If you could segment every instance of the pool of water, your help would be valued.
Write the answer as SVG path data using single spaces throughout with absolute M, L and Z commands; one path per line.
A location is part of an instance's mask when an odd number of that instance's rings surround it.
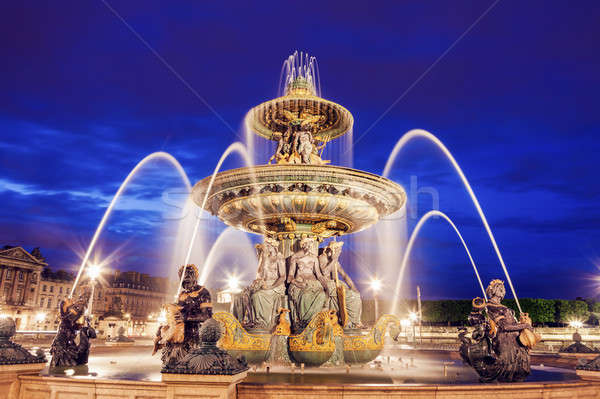
M 268 372 L 266 367 L 252 367 L 245 382 L 252 383 L 262 383 L 306 385 L 325 384 L 329 385 L 346 384 L 467 384 L 478 383 L 478 376 L 471 368 L 463 365 L 455 352 L 438 352 L 407 350 L 396 350 L 379 357 L 374 361 L 363 366 L 310 368 L 270 366 Z M 137 345 L 125 347 L 95 346 L 91 350 L 88 367 L 62 370 L 57 374 L 77 379 L 86 378 L 157 381 L 161 380 L 161 363 L 159 354 L 151 356 L 152 347 L 148 345 Z M 578 379 L 574 370 L 537 365 L 532 367 L 532 372 L 526 381 L 532 382 L 547 381 L 565 381 Z M 48 367 L 42 371 L 42 375 L 51 375 Z

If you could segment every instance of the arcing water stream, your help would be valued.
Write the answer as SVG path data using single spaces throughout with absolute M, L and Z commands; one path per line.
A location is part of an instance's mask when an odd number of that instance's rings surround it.
M 445 213 L 435 210 L 431 210 L 421 217 L 410 236 L 400 267 L 400 273 L 397 280 L 393 300 L 391 313 L 397 315 L 397 308 L 399 301 L 400 289 L 403 279 L 404 273 L 416 239 L 418 236 L 421 229 L 426 222 L 433 217 L 440 217 L 447 221 L 457 234 L 465 250 L 473 268 L 484 297 L 487 300 L 485 289 L 479 274 L 478 270 L 467 245 L 458 229 L 451 219 Z
M 501 265 L 520 313 L 522 312 L 516 293 L 507 269 L 493 234 L 477 198 L 460 166 L 446 146 L 434 135 L 424 130 L 418 129 L 414 129 L 406 133 L 398 140 L 391 153 L 388 159 L 383 172 L 384 177 L 388 176 L 396 158 L 405 145 L 415 138 L 425 138 L 437 146 L 441 150 L 451 163 L 458 174 L 470 197 L 477 210 Z
M 139 170 L 152 161 L 161 159 L 169 162 L 176 169 L 185 185 L 188 192 L 191 192 L 191 185 L 188 176 L 178 161 L 171 155 L 165 152 L 154 152 L 143 159 L 132 169 L 120 186 L 110 203 L 97 227 L 95 232 L 82 260 L 72 288 L 69 295 L 69 299 L 72 297 L 97 241 L 106 223 L 112 212 L 115 205 L 130 182 L 135 177 Z

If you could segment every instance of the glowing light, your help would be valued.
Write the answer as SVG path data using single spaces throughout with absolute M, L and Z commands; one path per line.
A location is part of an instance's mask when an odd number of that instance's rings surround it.
M 376 293 L 377 293 L 382 289 L 382 285 L 383 285 L 381 280 L 375 277 L 370 280 L 370 289 Z
M 167 314 L 165 309 L 161 310 L 160 314 L 157 319 L 157 321 L 161 324 L 165 324 L 167 320 Z
M 404 327 L 410 327 L 412 324 L 411 320 L 407 319 L 402 319 L 400 322 L 401 326 Z
M 234 292 L 235 292 L 239 291 L 240 287 L 240 282 L 239 278 L 235 275 L 230 275 L 227 282 L 229 291 Z
M 37 322 L 41 322 L 45 320 L 46 318 L 46 313 L 42 312 L 38 312 L 35 317 L 35 319 Z
M 89 278 L 93 281 L 94 281 L 100 276 L 101 272 L 101 266 L 97 264 L 90 264 L 87 268 L 87 274 Z
M 583 327 L 583 322 L 579 320 L 571 320 L 569 323 L 569 325 L 570 327 L 578 329 Z
M 129 313 L 125 313 L 124 316 L 125 318 L 130 319 L 131 318 L 131 314 Z
M 5 319 L 11 317 L 7 314 L 4 313 L 0 314 L 0 319 Z
M 411 322 L 413 322 L 417 321 L 418 317 L 417 313 L 413 312 L 409 312 L 409 315 L 408 316 Z
M 421 137 L 427 139 L 436 145 L 444 154 L 451 163 L 458 174 L 472 201 L 485 228 L 508 282 L 515 301 L 520 313 L 522 313 L 521 307 L 507 269 L 494 236 L 479 202 L 468 181 L 464 173 L 456 160 L 446 146 L 434 135 L 422 129 L 415 129 L 409 131 L 400 138 L 394 147 L 386 163 L 383 173 L 383 177 L 388 177 L 394 162 L 398 154 L 403 147 L 414 138 Z

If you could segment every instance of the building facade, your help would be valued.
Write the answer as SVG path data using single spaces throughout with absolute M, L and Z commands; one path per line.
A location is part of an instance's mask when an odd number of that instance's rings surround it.
M 152 276 L 134 271 L 122 272 L 116 269 L 112 275 L 100 279 L 100 283 L 95 290 L 92 312 L 99 321 L 111 317 L 117 317 L 128 321 L 128 335 L 151 335 L 155 333 L 155 323 L 163 304 L 173 301 L 170 292 L 172 288 L 167 278 Z M 106 335 L 105 331 L 99 331 L 100 335 Z M 152 324 L 152 328 L 147 327 Z
M 18 331 L 53 331 L 57 329 L 59 321 L 58 304 L 71 293 L 74 275 L 68 272 L 50 270 L 38 247 L 29 252 L 22 248 L 6 246 L 0 250 L 0 313 L 14 318 Z M 98 331 L 101 337 L 110 334 L 114 326 L 126 325 L 128 335 L 153 335 L 156 331 L 156 324 L 162 305 L 171 301 L 175 289 L 167 278 L 152 276 L 134 271 L 121 272 L 118 270 L 110 271 L 104 270 L 95 287 L 91 311 L 94 327 L 99 328 L 108 325 L 107 331 Z M 82 278 L 80 286 L 86 283 L 86 278 Z M 112 320 L 107 325 L 103 320 Z
M 20 247 L 15 247 L 5 246 L 0 252 L 0 313 L 10 315 L 15 321 L 17 329 L 28 329 L 36 323 L 37 314 L 39 311 L 39 301 L 38 297 L 41 277 L 42 272 L 47 265 L 38 248 L 30 253 Z M 38 254 L 39 257 L 34 256 L 33 253 Z

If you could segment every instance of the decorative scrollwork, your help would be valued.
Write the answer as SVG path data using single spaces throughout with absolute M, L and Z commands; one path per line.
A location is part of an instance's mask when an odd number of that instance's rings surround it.
M 323 310 L 314 316 L 302 333 L 295 335 L 289 337 L 289 343 L 290 351 L 295 351 L 304 352 L 308 351 L 317 352 L 331 352 L 335 350 L 335 344 L 334 337 L 336 332 L 335 327 L 337 324 L 337 318 L 334 310 Z
M 233 315 L 227 312 L 217 312 L 213 314 L 213 318 L 221 323 L 224 328 L 224 331 L 222 336 L 218 343 L 218 346 L 226 350 L 269 350 L 271 335 L 269 334 L 251 334 L 247 332 Z
M 344 335 L 343 338 L 344 350 L 381 350 L 383 347 L 385 334 L 389 326 L 392 325 L 400 331 L 400 324 L 399 320 L 396 316 L 389 314 L 385 314 L 380 317 L 371 331 L 366 335 Z

